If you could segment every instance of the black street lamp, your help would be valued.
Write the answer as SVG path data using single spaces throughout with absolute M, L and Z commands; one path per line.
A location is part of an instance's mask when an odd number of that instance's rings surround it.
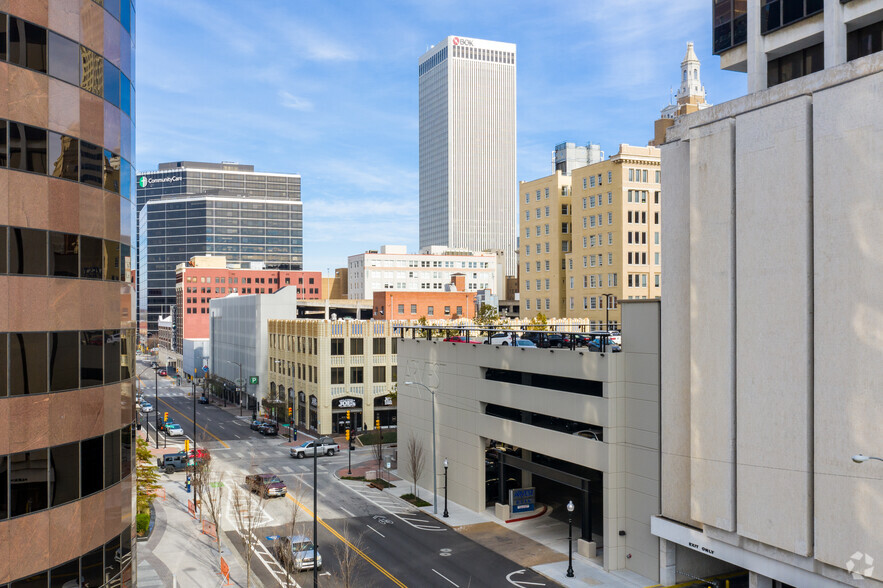
M 446 457 L 443 462 L 445 483 L 444 481 L 444 511 L 442 516 L 446 519 L 449 515 L 447 505 L 447 500 L 448 478 L 448 461 Z
M 572 565 L 572 514 L 574 510 L 574 505 L 572 501 L 569 501 L 566 507 L 569 514 L 568 554 L 568 568 L 565 576 L 570 578 L 574 577 L 574 571 Z
M 159 413 L 158 390 L 158 374 L 159 368 L 158 366 L 154 368 L 155 376 L 155 414 L 156 412 L 155 419 L 156 443 L 156 448 L 159 449 Z

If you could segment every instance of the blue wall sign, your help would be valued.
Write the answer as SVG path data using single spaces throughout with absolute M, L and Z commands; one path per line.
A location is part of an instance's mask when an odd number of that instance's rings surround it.
M 509 504 L 513 513 L 527 512 L 535 510 L 535 487 L 530 487 L 528 488 L 513 489 L 509 491 Z

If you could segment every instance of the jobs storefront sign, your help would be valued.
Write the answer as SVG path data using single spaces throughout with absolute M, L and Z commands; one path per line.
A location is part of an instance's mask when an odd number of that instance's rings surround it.
M 349 397 L 337 399 L 334 403 L 334 407 L 338 409 L 352 409 L 361 408 L 361 399 Z
M 533 487 L 525 488 L 515 489 L 509 490 L 509 504 L 513 513 L 528 512 L 535 510 L 535 488 Z

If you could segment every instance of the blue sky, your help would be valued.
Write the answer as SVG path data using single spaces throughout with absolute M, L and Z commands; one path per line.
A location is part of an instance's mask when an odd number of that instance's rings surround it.
M 745 94 L 745 75 L 720 71 L 718 58 L 711 55 L 711 4 L 710 0 L 577 0 L 569 2 L 413 0 L 310 2 L 303 0 L 148 0 L 137 3 L 137 169 L 147 172 L 166 160 L 233 161 L 255 165 L 256 171 L 300 173 L 303 179 L 305 269 L 325 272 L 346 264 L 346 257 L 385 244 L 404 244 L 416 252 L 418 231 L 418 113 L 417 58 L 448 34 L 517 43 L 518 180 L 531 180 L 551 173 L 551 150 L 558 141 L 596 142 L 611 156 L 621 143 L 644 145 L 652 138 L 653 122 L 679 82 L 679 65 L 689 41 L 694 41 L 709 102 L 720 103 Z

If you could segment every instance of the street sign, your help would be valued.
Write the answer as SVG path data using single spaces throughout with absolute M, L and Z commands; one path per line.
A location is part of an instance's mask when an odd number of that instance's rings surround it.
M 258 385 L 259 383 L 259 377 L 257 376 L 250 376 L 249 379 L 249 384 L 252 385 Z
M 208 366 L 203 366 L 202 370 L 204 373 L 208 373 L 209 371 L 209 370 Z
M 271 536 L 266 536 L 266 540 L 269 541 L 273 541 L 279 539 L 279 536 L 277 535 L 269 535 Z
M 512 507 L 512 513 L 523 512 L 527 512 L 535 510 L 535 487 L 528 487 L 530 488 L 510 489 L 509 492 L 509 503 Z

